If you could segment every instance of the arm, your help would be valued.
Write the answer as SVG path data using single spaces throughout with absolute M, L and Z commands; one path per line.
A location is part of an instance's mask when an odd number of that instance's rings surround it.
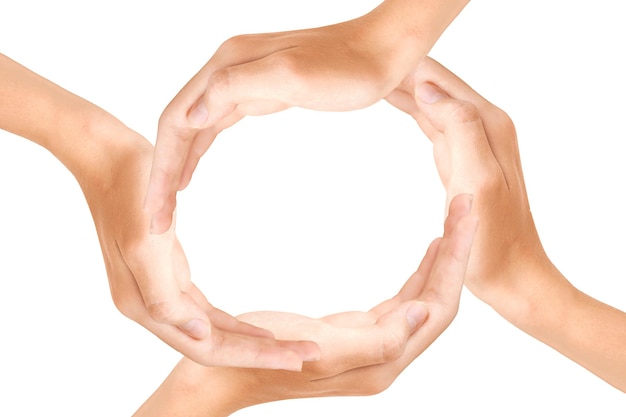
M 381 99 L 394 89 L 429 51 L 445 29 L 470 0 L 386 0 L 370 13 L 349 21 L 324 27 L 279 33 L 238 36 L 227 40 L 206 64 L 177 95 L 167 107 L 160 118 L 153 164 L 145 206 L 153 216 L 153 232 L 161 233 L 168 229 L 175 206 L 176 191 L 186 187 L 201 156 L 206 152 L 218 133 L 247 115 L 258 115 L 276 112 L 294 106 L 318 110 L 342 111 L 366 107 Z
M 69 169 L 79 182 L 90 208 L 98 234 L 107 271 L 113 300 L 122 313 L 141 324 L 177 350 L 203 364 L 300 369 L 303 360 L 315 358 L 319 351 L 313 343 L 276 341 L 269 332 L 241 322 L 210 305 L 196 286 L 191 282 L 189 268 L 182 248 L 172 228 L 162 235 L 156 236 L 149 233 L 150 218 L 142 207 L 153 149 L 148 142 L 105 111 L 43 78 L 5 56 L 0 54 L 0 127 L 31 140 L 49 150 Z
M 425 60 L 411 79 L 389 97 L 391 102 L 414 116 L 433 144 L 437 168 L 449 196 L 461 191 L 474 193 L 474 207 L 481 223 L 477 234 L 465 284 L 471 291 L 517 327 L 560 352 L 617 388 L 626 392 L 626 314 L 583 293 L 573 286 L 550 261 L 543 248 L 533 221 L 524 182 L 515 130 L 512 122 L 506 114 L 480 96 L 462 81 L 433 60 Z
M 322 360 L 305 364 L 302 373 L 251 369 L 202 367 L 183 358 L 160 387 L 136 412 L 135 417 L 184 415 L 190 417 L 224 417 L 237 410 L 257 404 L 294 398 L 348 395 L 372 395 L 386 389 L 404 369 L 432 343 L 447 327 L 456 315 L 471 245 L 477 222 L 473 215 L 469 215 L 472 200 L 466 194 L 453 200 L 443 236 L 432 243 L 419 267 L 396 296 L 380 304 L 368 312 L 347 312 L 316 319 L 286 313 L 266 312 L 249 313 L 241 316 L 242 320 L 271 329 L 280 337 L 309 339 L 317 342 L 322 350 Z

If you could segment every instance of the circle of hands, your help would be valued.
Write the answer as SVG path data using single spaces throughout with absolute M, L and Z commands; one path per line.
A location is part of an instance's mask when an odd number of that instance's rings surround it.
M 347 312 L 316 318 L 281 312 L 253 312 L 234 317 L 212 306 L 191 280 L 189 266 L 174 230 L 175 193 L 189 183 L 194 168 L 217 134 L 246 115 L 271 113 L 293 105 L 290 101 L 249 100 L 246 105 L 226 105 L 203 100 L 206 81 L 215 70 L 225 66 L 218 53 L 171 103 L 161 119 L 156 149 L 134 132 L 126 133 L 135 145 L 132 152 L 126 152 L 111 175 L 112 188 L 103 194 L 97 185 L 82 184 L 95 221 L 115 304 L 124 315 L 135 320 L 185 356 L 172 374 L 186 375 L 182 384 L 201 390 L 202 380 L 213 367 L 224 367 L 262 388 L 264 397 L 246 400 L 262 402 L 287 398 L 333 395 L 367 395 L 382 391 L 445 330 L 457 314 L 462 287 L 466 285 L 479 299 L 489 298 L 489 287 L 507 276 L 507 269 L 514 261 L 513 250 L 542 252 L 529 210 L 520 163 L 515 130 L 509 117 L 436 61 L 423 57 L 389 95 L 381 97 L 414 119 L 433 145 L 435 162 L 447 196 L 447 212 L 442 236 L 433 240 L 416 271 L 396 295 L 365 312 Z M 189 104 L 190 114 L 177 114 L 181 102 Z M 189 120 L 197 122 L 191 127 L 180 127 Z M 362 107 L 361 101 L 341 106 Z M 183 155 L 182 159 L 173 162 L 170 155 Z M 211 113 L 218 105 L 226 111 Z M 138 199 L 148 189 L 146 201 Z

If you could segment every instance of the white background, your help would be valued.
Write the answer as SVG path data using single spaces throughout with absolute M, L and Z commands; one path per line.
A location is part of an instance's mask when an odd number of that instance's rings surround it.
M 294 311 L 314 316 L 351 309 L 366 309 L 395 292 L 416 267 L 429 241 L 441 232 L 443 194 L 431 158 L 431 147 L 410 118 L 381 102 L 365 110 L 340 114 L 294 110 L 261 118 L 249 118 L 221 135 L 201 162 L 191 186 L 180 195 L 178 233 L 188 255 L 194 280 L 214 304 L 234 314 L 261 309 Z M 625 63 L 626 30 L 619 2 L 476 0 L 466 7 L 430 54 L 507 112 L 516 123 L 531 205 L 542 240 L 552 260 L 576 286 L 601 300 L 626 311 L 624 169 Z M 160 383 L 180 356 L 145 330 L 118 313 L 111 301 L 95 230 L 78 185 L 64 167 L 46 151 L 25 140 L 0 131 L 0 416 L 129 416 Z M 75 93 L 103 107 L 153 142 L 159 115 L 170 99 L 228 37 L 242 33 L 265 32 L 324 25 L 355 17 L 375 7 L 376 1 L 299 0 L 196 2 L 111 1 L 103 2 L 5 0 L 0 7 L 0 47 L 3 53 Z M 461 414 L 489 416 L 564 415 L 624 416 L 626 396 L 509 324 L 466 291 L 456 320 L 442 337 L 404 372 L 387 392 L 374 397 L 298 400 L 265 405 L 241 411 L 238 416 L 344 415 L 447 416 Z

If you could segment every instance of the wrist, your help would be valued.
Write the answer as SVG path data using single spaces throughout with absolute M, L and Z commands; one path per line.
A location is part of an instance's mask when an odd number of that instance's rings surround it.
M 395 51 L 407 53 L 415 62 L 427 54 L 448 26 L 458 15 L 470 0 L 386 0 L 364 17 L 374 27 L 379 39 L 385 39 Z
M 386 0 L 370 12 L 350 22 L 355 30 L 351 37 L 354 49 L 371 56 L 371 63 L 379 63 L 379 72 L 377 76 L 390 91 L 398 85 L 418 64 L 430 51 L 443 32 L 470 0 Z
M 487 291 L 482 292 L 479 297 L 489 305 L 504 318 L 523 331 L 544 342 L 549 340 L 565 325 L 572 301 L 576 296 L 577 291 L 548 259 L 543 263 L 529 266 L 509 274 L 504 274 L 500 284 L 492 287 Z
M 150 154 L 146 159 L 151 159 L 152 147 L 149 142 L 127 127 L 117 119 L 108 113 L 90 104 L 74 111 L 61 111 L 57 118 L 59 128 L 50 141 L 42 144 L 62 162 L 74 176 L 84 190 L 95 185 L 100 189 L 114 187 L 116 182 L 115 173 L 119 172 L 129 158 L 137 158 L 143 153 Z
M 226 417 L 239 410 L 265 401 L 255 399 L 255 393 L 258 391 L 247 376 L 253 374 L 252 370 L 226 367 L 204 367 L 184 357 L 177 365 L 164 382 L 132 417 L 139 417 L 148 416 L 153 417 L 175 415 L 184 415 L 188 417 Z

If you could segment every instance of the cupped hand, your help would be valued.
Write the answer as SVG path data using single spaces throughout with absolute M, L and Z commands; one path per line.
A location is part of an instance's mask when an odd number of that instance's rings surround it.
M 431 47 L 439 33 L 415 38 L 405 35 L 411 31 L 398 29 L 402 23 L 389 14 L 388 7 L 382 7 L 362 17 L 338 24 L 317 28 L 276 33 L 237 36 L 226 41 L 199 72 L 193 77 L 164 110 L 159 122 L 153 165 L 145 205 L 152 216 L 152 232 L 161 234 L 169 228 L 176 203 L 176 192 L 187 186 L 200 158 L 208 149 L 218 133 L 248 115 L 262 115 L 280 111 L 293 106 L 323 111 L 342 111 L 366 107 L 382 99 L 410 72 Z M 410 22 L 416 26 L 421 22 Z
M 472 198 L 468 195 L 460 195 L 452 201 L 444 229 L 444 236 L 431 244 L 418 269 L 410 278 L 397 295 L 366 312 L 347 312 L 314 319 L 295 314 L 274 312 L 259 312 L 243 314 L 239 319 L 254 325 L 270 329 L 280 338 L 313 340 L 322 348 L 320 361 L 305 363 L 302 372 L 294 372 L 233 368 L 204 368 L 184 357 L 163 384 L 134 416 L 186 415 L 191 417 L 204 415 L 225 416 L 241 408 L 261 403 L 291 398 L 349 395 L 371 395 L 382 391 L 447 328 L 457 313 L 467 264 L 477 221 L 470 213 Z
M 268 331 L 243 322 L 212 306 L 191 280 L 189 266 L 181 245 L 175 234 L 174 225 L 164 234 L 154 235 L 149 232 L 150 216 L 143 208 L 143 198 L 148 179 L 153 150 L 150 144 L 134 132 L 117 126 L 113 128 L 100 128 L 111 140 L 102 141 L 109 144 L 107 163 L 111 165 L 95 178 L 81 178 L 80 182 L 93 216 L 104 258 L 113 300 L 120 311 L 152 332 L 168 344 L 191 359 L 203 365 L 233 366 L 299 370 L 304 360 L 316 359 L 319 354 L 318 347 L 312 342 L 279 341 Z
M 436 165 L 441 179 L 449 197 L 461 192 L 473 193 L 474 197 L 474 209 L 481 222 L 477 233 L 465 283 L 472 292 L 482 299 L 491 299 L 490 295 L 502 286 L 524 285 L 524 280 L 515 281 L 531 268 L 544 269 L 553 268 L 540 242 L 530 209 L 522 171 L 516 133 L 513 123 L 506 113 L 486 100 L 455 75 L 434 60 L 426 58 L 420 64 L 387 99 L 392 104 L 413 116 L 433 144 Z

